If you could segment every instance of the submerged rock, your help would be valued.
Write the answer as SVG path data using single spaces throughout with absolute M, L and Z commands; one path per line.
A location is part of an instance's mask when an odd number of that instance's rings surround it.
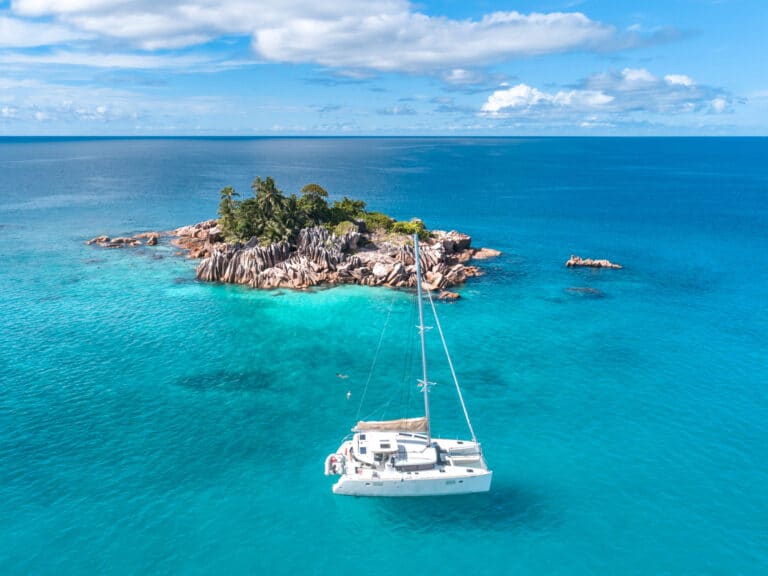
M 454 292 L 443 290 L 438 294 L 437 299 L 447 301 L 454 301 L 460 299 L 460 294 Z
M 565 292 L 571 294 L 585 297 L 600 298 L 604 297 L 604 293 L 598 289 L 591 287 L 569 287 L 565 289 Z

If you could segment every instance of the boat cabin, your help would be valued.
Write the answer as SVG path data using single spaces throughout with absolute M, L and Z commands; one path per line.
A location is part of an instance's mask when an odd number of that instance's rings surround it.
M 388 431 L 362 431 L 354 434 L 352 441 L 352 447 L 355 459 L 374 468 L 390 467 L 400 471 L 414 471 L 432 469 L 438 464 L 438 450 L 433 446 L 427 445 L 425 436 L 419 434 L 403 433 Z

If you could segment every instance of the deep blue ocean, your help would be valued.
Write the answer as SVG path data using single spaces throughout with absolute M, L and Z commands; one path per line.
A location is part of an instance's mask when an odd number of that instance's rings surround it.
M 766 574 L 768 560 L 768 139 L 717 138 L 537 139 L 3 139 L 0 145 L 0 573 L 5 574 L 348 574 L 427 571 L 442 575 Z M 390 402 L 407 372 L 403 347 L 414 331 L 410 293 L 352 287 L 306 292 L 263 292 L 194 282 L 194 262 L 174 256 L 174 249 L 103 250 L 83 244 L 88 237 L 168 229 L 216 216 L 219 189 L 231 184 L 244 196 L 256 175 L 271 176 L 287 194 L 316 181 L 335 199 L 350 195 L 400 219 L 420 216 L 430 228 L 459 229 L 504 255 L 481 264 L 486 274 L 460 288 L 461 300 L 438 308 L 471 415 L 495 478 L 490 494 L 461 497 L 391 500 L 334 496 L 322 465 L 363 411 Z M 448 436 L 464 435 L 449 379 L 434 361 L 434 432 Z M 624 270 L 566 269 L 570 254 L 619 261 Z M 360 400 L 381 335 L 386 333 L 362 408 Z

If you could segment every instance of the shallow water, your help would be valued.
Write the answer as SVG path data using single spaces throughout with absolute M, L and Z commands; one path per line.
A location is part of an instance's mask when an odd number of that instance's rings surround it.
M 425 564 L 444 574 L 761 573 L 768 562 L 768 364 L 768 166 L 768 139 L 0 139 L 0 230 L 5 240 L 0 278 L 0 563 L 4 573 L 201 573 L 340 574 Z M 462 287 L 460 302 L 438 306 L 473 420 L 495 475 L 491 494 L 457 498 L 374 500 L 333 496 L 321 466 L 358 416 L 398 416 L 420 404 L 414 385 L 413 306 L 408 293 L 350 287 L 306 292 L 260 292 L 194 282 L 194 263 L 174 257 L 170 246 L 132 251 L 95 249 L 82 243 L 91 236 L 170 228 L 214 216 L 219 188 L 232 184 L 244 195 L 254 175 L 271 175 L 286 193 L 317 181 L 336 199 L 348 194 L 399 218 L 422 217 L 430 227 L 457 228 L 505 254 L 482 264 L 486 274 Z M 448 377 L 432 342 L 435 432 L 450 436 L 465 434 Z M 570 270 L 562 265 L 571 253 L 619 261 L 624 270 Z M 381 332 L 386 338 L 360 406 Z

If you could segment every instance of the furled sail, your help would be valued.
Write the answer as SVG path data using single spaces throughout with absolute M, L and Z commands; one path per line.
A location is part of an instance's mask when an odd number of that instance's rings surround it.
M 359 421 L 353 430 L 354 432 L 367 431 L 390 431 L 413 432 L 419 432 L 426 433 L 428 429 L 428 422 L 426 417 L 419 417 L 417 418 L 405 418 L 392 420 L 378 421 Z

